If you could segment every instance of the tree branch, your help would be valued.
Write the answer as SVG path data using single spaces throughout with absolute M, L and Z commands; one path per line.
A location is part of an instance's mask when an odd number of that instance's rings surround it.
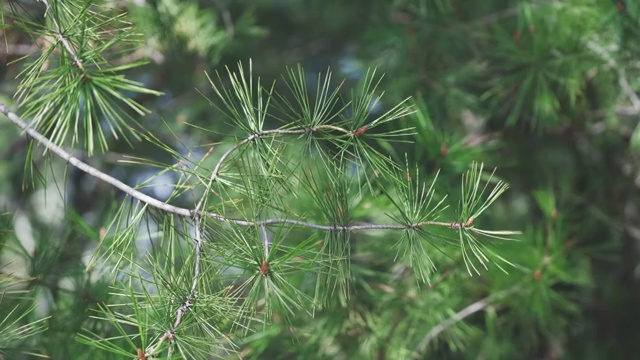
M 151 206 L 170 213 L 185 216 L 192 216 L 190 210 L 173 206 L 163 202 L 134 189 L 122 182 L 81 161 L 50 141 L 50 140 L 31 127 L 18 116 L 7 108 L 4 104 L 0 104 L 0 111 L 4 114 L 15 124 L 31 137 L 71 165 L 92 176 L 112 185 L 127 194 Z
M 430 342 L 441 333 L 456 323 L 471 315 L 484 309 L 489 306 L 489 299 L 488 297 L 471 304 L 440 323 L 429 331 L 416 348 L 415 353 L 412 359 L 418 359 L 420 354 L 422 354 Z
M 197 285 L 200 278 L 201 255 L 204 242 L 202 236 L 200 225 L 200 216 L 196 214 L 193 218 L 193 224 L 195 229 L 195 233 L 194 237 L 196 241 L 195 254 L 194 275 L 190 292 L 185 300 L 177 310 L 174 325 L 161 336 L 155 345 L 147 349 L 144 353 L 144 358 L 150 357 L 154 356 L 162 344 L 167 341 L 171 343 L 174 342 L 176 331 L 182 322 L 183 317 L 192 307 L 195 301 Z M 173 347 L 169 347 L 168 352 L 168 358 L 171 358 L 173 351 Z
M 55 15 L 52 10 L 49 4 L 48 0 L 40 0 L 45 4 L 46 8 L 45 15 L 48 13 L 56 29 L 57 38 L 63 45 L 66 51 L 68 52 L 76 66 L 83 72 L 85 71 L 84 65 L 77 55 L 77 54 L 66 37 L 64 36 L 61 28 L 56 19 Z
M 214 168 L 211 175 L 205 191 L 202 197 L 198 203 L 195 209 L 196 212 L 200 210 L 204 204 L 207 195 L 213 184 L 217 179 L 223 163 L 235 151 L 254 140 L 267 136 L 274 135 L 302 135 L 323 130 L 332 130 L 341 132 L 347 135 L 351 135 L 355 136 L 355 132 L 350 131 L 333 125 L 321 125 L 307 129 L 279 129 L 262 131 L 251 135 L 236 144 L 225 152 L 221 157 Z
M 491 303 L 499 298 L 506 296 L 514 292 L 520 288 L 519 284 L 516 285 L 475 302 L 469 305 L 443 321 L 431 329 L 417 346 L 411 358 L 412 360 L 416 360 L 422 358 L 421 356 L 426 349 L 430 342 L 434 339 L 441 333 L 456 323 L 477 312 L 484 310 L 491 305 Z
M 276 218 L 252 221 L 228 218 L 215 212 L 204 211 L 198 208 L 188 209 L 168 204 L 141 192 L 113 177 L 85 163 L 73 156 L 31 127 L 17 115 L 9 110 L 4 104 L 0 104 L 0 112 L 6 115 L 8 119 L 48 150 L 78 169 L 113 186 L 128 195 L 140 201 L 165 212 L 186 217 L 208 217 L 218 221 L 249 227 L 253 226 L 286 225 L 295 226 L 325 231 L 342 231 L 346 232 L 386 230 L 406 230 L 419 228 L 427 226 L 440 226 L 456 230 L 465 225 L 458 222 L 423 221 L 419 223 L 406 225 L 378 225 L 374 224 L 352 225 L 323 225 L 290 219 Z M 302 134 L 309 131 L 318 131 L 320 127 L 307 130 L 277 130 L 265 131 L 261 133 L 265 135 L 278 133 L 283 134 Z M 236 145 L 233 149 L 238 149 Z

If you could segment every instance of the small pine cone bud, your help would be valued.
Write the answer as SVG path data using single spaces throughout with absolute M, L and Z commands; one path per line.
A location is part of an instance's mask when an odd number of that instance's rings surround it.
M 260 267 L 260 273 L 264 276 L 266 276 L 268 274 L 269 270 L 269 266 L 266 260 L 263 260 L 263 261 Z
M 139 348 L 137 350 L 137 355 L 139 360 L 147 360 L 147 358 L 143 350 Z
M 354 136 L 358 137 L 365 133 L 368 128 L 367 126 L 363 126 L 359 128 L 354 132 Z
M 465 227 L 469 227 L 472 226 L 473 222 L 474 222 L 475 218 L 474 216 L 471 216 L 464 225 Z
M 535 280 L 540 280 L 542 276 L 542 273 L 540 269 L 539 269 L 535 270 L 535 271 L 533 276 Z
M 442 143 L 440 147 L 440 152 L 441 156 L 446 157 L 448 155 L 449 151 L 448 146 L 447 148 L 446 144 Z

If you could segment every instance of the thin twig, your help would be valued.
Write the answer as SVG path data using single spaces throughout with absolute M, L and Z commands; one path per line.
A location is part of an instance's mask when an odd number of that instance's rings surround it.
M 233 38 L 235 33 L 235 30 L 232 17 L 231 16 L 230 12 L 225 4 L 224 4 L 220 1 L 215 1 L 214 3 L 221 13 L 221 16 L 225 25 L 225 27 L 227 31 L 227 37 L 229 38 Z
M 208 183 L 202 197 L 196 206 L 195 211 L 199 211 L 201 210 L 214 182 L 216 181 L 218 174 L 223 163 L 232 153 L 245 144 L 253 140 L 257 136 L 254 134 L 239 142 L 229 149 L 223 154 L 213 170 Z
M 441 333 L 458 322 L 473 314 L 483 310 L 490 306 L 493 301 L 508 295 L 514 292 L 520 288 L 519 283 L 510 288 L 496 293 L 475 302 L 469 305 L 443 321 L 431 329 L 417 346 L 411 358 L 414 360 L 422 358 L 423 353 L 426 349 L 430 342 L 434 339 Z
M 260 226 L 261 233 L 262 239 L 263 237 L 264 248 L 264 252 L 265 256 L 264 260 L 267 260 L 269 256 L 270 243 L 269 236 L 264 225 Z
M 31 137 L 37 141 L 50 151 L 54 153 L 73 166 L 86 173 L 105 182 L 110 184 L 129 195 L 151 206 L 165 211 L 171 213 L 184 216 L 191 216 L 190 210 L 169 205 L 143 193 L 134 189 L 120 181 L 83 162 L 70 154 L 52 142 L 47 138 L 31 127 L 18 116 L 7 108 L 4 104 L 0 104 L 0 112 L 4 113 L 9 119 Z
M 45 4 L 46 8 L 45 14 L 48 13 L 56 29 L 57 39 L 62 43 L 64 47 L 71 57 L 76 66 L 83 72 L 85 71 L 84 65 L 77 55 L 76 52 L 68 40 L 64 35 L 62 30 L 56 19 L 55 15 L 52 10 L 49 4 L 48 0 L 40 0 Z
M 202 208 L 206 199 L 207 195 L 211 190 L 213 183 L 217 180 L 220 171 L 223 164 L 229 156 L 243 146 L 254 140 L 267 136 L 276 135 L 301 135 L 326 130 L 332 130 L 344 133 L 347 135 L 354 133 L 350 131 L 333 125 L 320 125 L 307 129 L 278 129 L 262 131 L 251 135 L 236 144 L 225 152 L 218 161 L 212 172 L 208 183 L 202 197 L 194 210 L 196 212 L 200 211 Z
M 165 332 L 154 346 L 146 350 L 144 354 L 147 357 L 154 356 L 164 341 L 173 342 L 175 338 L 175 333 L 182 322 L 184 316 L 193 306 L 195 302 L 197 285 L 200 278 L 201 260 L 201 255 L 204 242 L 201 231 L 200 218 L 199 214 L 193 217 L 193 224 L 195 229 L 195 233 L 194 237 L 196 241 L 195 254 L 194 275 L 190 292 L 185 300 L 177 310 L 174 324 L 171 329 Z M 168 358 L 171 358 L 173 351 L 173 347 L 169 347 L 168 352 Z
M 618 82 L 623 92 L 627 96 L 632 106 L 626 111 L 632 115 L 640 114 L 640 99 L 628 82 L 624 68 L 620 67 L 616 61 L 611 55 L 607 49 L 594 41 L 588 40 L 586 43 L 586 47 L 601 58 L 606 64 L 608 68 L 614 68 L 618 74 Z M 628 116 L 630 114 L 623 114 Z M 619 108 L 618 112 L 620 112 Z
M 424 221 L 416 224 L 402 225 L 377 225 L 373 224 L 353 225 L 323 225 L 290 219 L 276 218 L 252 221 L 228 218 L 218 213 L 196 209 L 188 209 L 168 204 L 143 193 L 133 188 L 119 180 L 89 165 L 76 158 L 31 127 L 17 115 L 9 110 L 4 104 L 0 104 L 0 111 L 27 134 L 47 149 L 78 169 L 117 188 L 126 194 L 140 201 L 165 212 L 186 217 L 200 216 L 201 218 L 206 217 L 219 221 L 247 227 L 258 226 L 283 225 L 283 224 L 325 231 L 335 232 L 340 231 L 348 232 L 361 231 L 394 230 L 402 230 L 415 229 L 427 226 L 437 226 L 453 228 L 459 223 L 454 222 Z M 308 130 L 263 131 L 262 134 L 270 134 L 279 133 L 298 134 Z
M 484 309 L 490 305 L 488 297 L 471 304 L 445 320 L 430 330 L 416 348 L 414 356 L 411 358 L 417 359 L 423 352 L 431 341 L 441 333 L 459 321 L 475 313 Z

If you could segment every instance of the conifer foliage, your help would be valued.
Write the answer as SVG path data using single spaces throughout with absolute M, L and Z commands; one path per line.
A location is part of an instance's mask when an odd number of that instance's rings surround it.
M 372 70 L 347 98 L 338 97 L 342 85 L 333 83 L 331 71 L 319 75 L 317 88 L 309 90 L 302 67 L 288 69 L 283 79 L 287 93 L 279 93 L 255 76 L 251 64 L 209 78 L 215 97 L 209 101 L 241 135 L 219 157 L 211 150 L 199 158 L 193 148 L 186 147 L 186 155 L 171 148 L 138 123 L 129 112 L 143 116 L 146 110 L 133 99 L 136 93 L 161 95 L 125 78 L 122 72 L 141 63 L 137 62 L 114 66 L 105 57 L 127 50 L 122 43 L 131 41 L 132 27 L 125 23 L 122 14 L 86 3 L 45 1 L 44 22 L 21 20 L 23 29 L 50 41 L 41 55 L 27 58 L 16 97 L 23 116 L 2 105 L 0 111 L 31 138 L 30 147 L 44 150 L 44 160 L 55 162 L 57 156 L 76 169 L 105 182 L 126 193 L 124 198 L 114 199 L 110 222 L 99 229 L 97 247 L 86 269 L 100 275 L 86 280 L 91 288 L 96 280 L 107 283 L 109 293 L 95 303 L 78 336 L 79 342 L 108 354 L 143 358 L 160 357 L 205 358 L 211 354 L 232 354 L 238 351 L 238 341 L 276 322 L 289 323 L 304 314 L 310 317 L 325 308 L 347 305 L 354 293 L 353 257 L 358 255 L 356 233 L 384 232 L 389 250 L 397 246 L 420 282 L 429 283 L 436 265 L 430 258 L 429 242 L 436 247 L 447 241 L 458 245 L 470 274 L 499 256 L 485 247 L 491 238 L 479 239 L 483 234 L 498 239 L 516 232 L 478 230 L 473 221 L 508 188 L 503 182 L 481 181 L 483 167 L 474 165 L 465 177 L 459 217 L 449 221 L 439 219 L 447 206 L 446 195 L 438 193 L 435 179 L 429 184 L 376 149 L 370 142 L 379 139 L 406 141 L 413 129 L 385 130 L 385 125 L 413 113 L 405 101 L 375 116 L 370 110 L 381 100 L 380 77 Z M 63 148 L 81 143 L 90 156 L 98 143 L 100 151 L 109 151 L 104 128 L 116 139 L 120 136 L 151 143 L 170 157 L 171 163 L 154 163 L 159 175 L 170 171 L 178 177 L 166 202 L 142 193 L 143 184 L 133 188 L 73 156 Z M 368 224 L 362 206 L 384 192 L 394 210 L 386 223 Z M 434 240 L 426 228 L 445 227 L 452 233 Z M 277 116 L 282 124 L 272 130 L 265 127 L 266 118 Z M 39 318 L 26 326 L 42 331 L 46 320 Z M 173 206 L 178 199 L 191 197 L 192 207 Z M 3 331 L 11 332 L 28 312 L 20 315 Z M 127 162 L 143 166 L 152 160 L 132 157 Z M 145 241 L 147 251 L 141 251 L 139 241 Z M 76 217 L 77 225 L 92 227 Z
M 0 94 L 0 129 L 5 175 L 1 175 L 0 290 L 0 357 L 69 359 L 368 358 L 513 358 L 521 355 L 557 358 L 594 324 L 572 327 L 588 307 L 581 302 L 593 285 L 590 248 L 580 246 L 588 231 L 561 209 L 588 208 L 610 224 L 609 212 L 571 187 L 578 184 L 579 164 L 551 151 L 566 145 L 557 138 L 548 148 L 550 166 L 540 165 L 539 171 L 559 175 L 539 181 L 537 171 L 519 168 L 519 160 L 534 166 L 540 153 L 521 149 L 524 144 L 543 152 L 532 136 L 585 131 L 574 151 L 595 164 L 597 125 L 622 130 L 632 150 L 638 133 L 624 118 L 639 114 L 629 58 L 639 50 L 628 39 L 640 17 L 622 1 L 608 7 L 598 1 L 517 1 L 505 10 L 492 1 L 473 6 L 477 16 L 451 1 L 428 0 L 309 3 L 159 1 L 109 2 L 44 0 L 34 3 L 9 0 L 2 13 L 9 65 L 2 75 L 17 80 Z M 295 65 L 298 55 L 330 47 L 342 36 L 368 44 L 357 51 L 365 65 L 345 55 L 335 70 Z M 292 28 L 292 44 L 311 32 L 330 39 L 289 51 L 279 38 Z M 604 43 L 612 38 L 628 52 L 618 57 Z M 8 44 L 29 43 L 26 52 L 11 55 Z M 432 39 L 433 52 L 418 49 L 423 39 Z M 284 9 L 276 24 L 260 20 Z M 351 20 L 362 26 L 357 35 L 346 31 Z M 510 192 L 505 175 L 521 182 Z M 622 13 L 625 17 L 616 28 L 609 21 Z M 270 55 L 282 63 L 275 76 Z M 363 24 L 355 14 L 371 13 Z M 270 51 L 260 47 L 269 39 Z

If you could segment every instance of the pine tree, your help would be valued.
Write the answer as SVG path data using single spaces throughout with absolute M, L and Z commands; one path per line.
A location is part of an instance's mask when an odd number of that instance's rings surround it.
M 0 353 L 7 359 L 34 356 L 81 359 L 222 358 L 520 358 L 599 357 L 615 348 L 625 358 L 636 349 L 634 333 L 584 346 L 585 340 L 595 340 L 600 324 L 588 314 L 594 312 L 635 325 L 634 317 L 621 318 L 608 304 L 625 304 L 627 293 L 615 288 L 607 257 L 622 253 L 633 237 L 635 187 L 622 174 L 636 172 L 637 104 L 634 57 L 638 50 L 635 31 L 640 9 L 634 3 L 595 1 L 492 1 L 469 4 L 438 0 L 401 1 L 208 3 L 168 1 L 125 3 L 47 0 L 33 4 L 10 2 L 3 15 L 7 45 L 29 41 L 28 54 L 5 70 L 19 81 L 2 101 L 6 170 L 0 182 L 6 190 L 1 241 Z M 313 64 L 283 66 L 338 48 L 347 49 L 332 70 Z M 628 264 L 638 257 L 628 251 L 620 271 L 628 281 Z

